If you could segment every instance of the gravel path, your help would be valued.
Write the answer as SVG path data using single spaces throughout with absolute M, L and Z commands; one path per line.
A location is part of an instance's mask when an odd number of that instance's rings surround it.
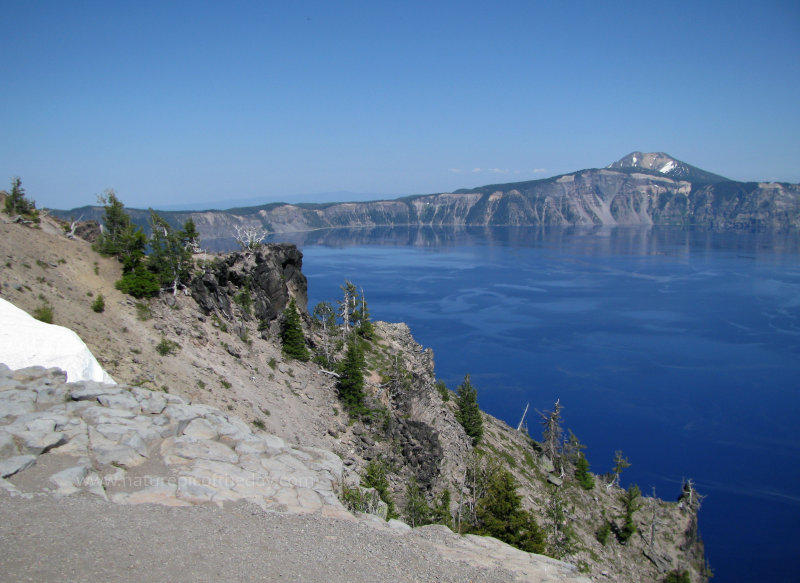
M 364 522 L 351 522 L 324 518 L 318 515 L 291 515 L 268 513 L 250 504 L 223 509 L 207 506 L 179 508 L 150 505 L 129 506 L 112 504 L 79 495 L 58 500 L 43 495 L 29 500 L 0 493 L 0 581 L 216 581 L 323 582 L 500 582 L 514 580 L 510 573 L 497 569 L 479 569 L 462 562 L 444 560 L 422 534 L 401 534 Z

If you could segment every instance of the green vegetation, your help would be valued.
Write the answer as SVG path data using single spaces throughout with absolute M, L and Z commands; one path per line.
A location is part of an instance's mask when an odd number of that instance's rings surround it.
M 428 505 L 424 495 L 421 491 L 415 476 L 412 476 L 406 487 L 405 497 L 404 516 L 408 524 L 413 527 L 421 526 L 430 523 L 431 515 L 431 510 Z
M 689 574 L 686 570 L 680 570 L 676 569 L 668 573 L 663 580 L 664 583 L 691 583 L 691 580 Z
M 340 399 L 352 415 L 364 412 L 364 376 L 365 360 L 364 351 L 360 340 L 356 338 L 349 342 L 344 359 L 339 367 L 338 393 Z
M 453 519 L 450 508 L 451 500 L 451 494 L 449 489 L 444 489 L 440 494 L 439 498 L 436 502 L 432 509 L 432 523 L 445 525 L 449 528 L 453 529 Z
M 6 213 L 11 216 L 20 215 L 23 219 L 37 223 L 39 222 L 38 212 L 35 207 L 35 202 L 29 199 L 25 196 L 25 192 L 21 185 L 21 179 L 17 177 L 12 178 L 11 190 L 6 197 L 4 209 Z
M 175 295 L 180 285 L 188 280 L 192 265 L 192 257 L 185 230 L 176 231 L 161 217 L 151 209 L 150 214 L 150 224 L 152 235 L 148 242 L 150 251 L 147 261 L 148 270 L 152 272 L 161 288 L 170 289 Z M 193 221 L 190 228 L 194 229 Z
M 234 300 L 242 309 L 245 314 L 250 315 L 252 311 L 252 298 L 251 293 L 249 287 L 246 286 L 241 288 L 239 292 L 234 296 Z M 294 300 L 292 298 L 292 303 Z
M 600 527 L 595 534 L 598 541 L 604 546 L 607 544 L 609 536 L 612 530 L 612 525 L 608 520 L 604 520 L 603 524 Z
M 620 543 L 625 544 L 635 533 L 637 529 L 633 519 L 633 515 L 641 506 L 640 498 L 641 494 L 639 487 L 635 484 L 628 487 L 626 491 L 620 495 L 619 500 L 623 504 L 625 513 L 623 519 L 623 525 L 618 531 L 617 536 Z
M 156 351 L 162 356 L 167 356 L 175 354 L 180 348 L 179 344 L 171 340 L 164 338 L 162 338 L 160 342 L 155 346 Z
M 377 492 L 380 498 L 387 506 L 387 519 L 396 518 L 399 516 L 396 511 L 394 502 L 392 498 L 387 474 L 389 467 L 386 461 L 379 457 L 370 461 L 367 465 L 365 470 L 365 474 L 362 478 L 361 485 L 366 488 L 374 488 Z
M 483 421 L 477 401 L 477 389 L 470 383 L 470 375 L 466 373 L 463 383 L 458 387 L 456 400 L 458 408 L 456 414 L 456 418 L 462 426 L 474 445 L 479 443 L 483 434 Z
M 587 490 L 592 490 L 595 485 L 594 477 L 589 472 L 589 464 L 584 454 L 581 452 L 578 456 L 576 463 L 575 476 L 582 489 Z
M 193 222 L 187 221 L 184 230 L 175 230 L 161 217 L 151 209 L 150 224 L 152 234 L 149 241 L 141 228 L 134 225 L 114 191 L 109 189 L 98 201 L 104 205 L 103 231 L 94 245 L 95 250 L 104 255 L 117 257 L 123 266 L 123 276 L 115 285 L 121 291 L 137 298 L 144 298 L 156 296 L 163 289 L 171 289 L 173 293 L 188 279 L 192 265 L 191 249 L 196 246 L 197 234 Z M 149 246 L 150 256 L 145 254 Z
M 307 361 L 309 358 L 309 352 L 305 344 L 305 339 L 301 325 L 300 316 L 294 298 L 292 298 L 288 306 L 283 312 L 284 324 L 282 334 L 283 353 L 287 356 L 302 361 Z
M 92 310 L 97 313 L 102 313 L 105 309 L 105 303 L 104 298 L 102 294 L 98 294 L 91 306 Z
M 631 465 L 627 458 L 623 454 L 622 450 L 616 450 L 614 460 L 614 466 L 612 470 L 613 477 L 612 484 L 618 484 L 620 476 L 622 471 L 627 468 Z
M 517 485 L 516 481 L 511 473 L 504 469 L 499 469 L 490 474 L 485 495 L 478 501 L 476 533 L 494 537 L 527 552 L 536 553 L 545 552 L 544 536 L 531 512 L 522 509 L 521 498 L 516 491 Z
M 142 302 L 136 302 L 135 307 L 137 316 L 137 320 L 144 321 L 150 320 L 153 316 L 150 306 L 146 303 Z
M 34 309 L 32 316 L 36 319 L 49 324 L 53 324 L 53 307 L 48 303 L 46 302 Z
M 450 399 L 450 392 L 447 387 L 444 381 L 438 379 L 436 383 L 436 388 L 443 402 L 448 402 Z

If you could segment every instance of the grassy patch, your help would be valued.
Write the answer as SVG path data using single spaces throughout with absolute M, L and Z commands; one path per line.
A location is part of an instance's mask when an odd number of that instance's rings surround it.
M 42 304 L 42 305 L 33 310 L 33 317 L 36 319 L 49 324 L 53 324 L 53 307 L 49 304 Z
M 180 345 L 173 341 L 165 338 L 161 338 L 163 339 L 155 346 L 157 352 L 162 356 L 166 356 L 174 354 L 180 349 Z

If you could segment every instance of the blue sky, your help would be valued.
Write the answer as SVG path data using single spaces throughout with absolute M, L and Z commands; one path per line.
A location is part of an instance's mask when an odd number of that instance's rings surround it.
M 497 1 L 493 2 L 314 2 L 215 2 L 29 1 L 0 0 L 3 46 L 0 56 L 0 188 L 17 175 L 38 206 L 68 208 L 93 203 L 106 188 L 114 188 L 127 206 L 163 208 L 251 200 L 257 202 L 312 200 L 311 194 L 337 191 L 387 197 L 546 177 L 583 168 L 603 166 L 634 150 L 664 151 L 691 164 L 736 179 L 800 182 L 800 8 L 797 0 L 750 2 L 723 1 L 662 3 Z

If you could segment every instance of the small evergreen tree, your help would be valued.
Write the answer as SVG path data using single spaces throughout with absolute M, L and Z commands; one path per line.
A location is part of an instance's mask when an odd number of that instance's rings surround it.
M 113 189 L 109 189 L 97 199 L 104 207 L 103 223 L 101 233 L 94 245 L 95 250 L 104 255 L 121 257 L 121 258 L 131 251 L 131 243 L 139 243 L 134 238 L 134 234 L 139 230 L 133 224 L 130 217 L 124 209 L 124 205 L 118 198 Z M 134 245 L 141 253 L 140 259 L 144 254 L 146 238 L 142 232 L 141 249 L 138 249 L 138 245 Z M 135 265 L 129 265 L 131 271 Z
M 477 505 L 478 533 L 494 537 L 527 552 L 540 553 L 544 551 L 544 537 L 532 514 L 521 507 L 521 497 L 516 493 L 517 485 L 512 474 L 503 468 L 493 473 L 489 479 L 486 495 L 479 500 Z
M 366 488 L 374 488 L 378 493 L 382 501 L 387 504 L 387 520 L 398 517 L 391 494 L 390 485 L 387 477 L 388 467 L 386 462 L 383 458 L 379 457 L 369 461 L 365 469 L 365 473 L 361 481 L 361 485 Z
M 442 524 L 452 529 L 453 525 L 453 520 L 450 508 L 451 500 L 451 494 L 449 489 L 444 489 L 441 493 L 438 500 L 432 509 L 431 516 L 431 522 L 437 524 Z
M 365 298 L 364 292 L 362 287 L 360 296 L 356 296 L 356 306 L 353 315 L 354 320 L 358 330 L 358 334 L 365 339 L 372 339 L 374 334 L 374 327 L 370 319 L 370 315 Z
M 469 374 L 466 374 L 463 383 L 458 387 L 456 400 L 457 406 L 456 418 L 463 427 L 468 436 L 472 439 L 473 445 L 479 443 L 483 434 L 483 421 L 477 401 L 477 390 L 471 383 Z
M 5 200 L 5 212 L 9 215 L 21 215 L 26 218 L 32 219 L 38 221 L 38 214 L 35 209 L 35 202 L 30 200 L 25 196 L 25 192 L 21 185 L 21 179 L 17 177 L 12 178 L 11 190 L 8 194 Z
M 98 294 L 98 295 L 92 304 L 92 310 L 97 313 L 103 313 L 105 308 L 105 303 L 104 298 L 102 294 Z
M 609 487 L 619 483 L 619 479 L 622 471 L 627 468 L 631 465 L 628 458 L 624 457 L 622 450 L 616 450 L 614 460 L 614 466 L 612 470 L 612 480 Z
M 284 320 L 282 335 L 283 353 L 289 357 L 302 361 L 307 361 L 309 358 L 309 353 L 305 344 L 305 339 L 302 328 L 300 316 L 294 298 L 292 298 L 288 306 L 283 312 Z
M 618 538 L 621 543 L 626 543 L 636 531 L 636 526 L 633 520 L 633 515 L 641 506 L 640 500 L 641 492 L 637 485 L 632 483 L 624 493 L 620 495 L 619 500 L 623 504 L 625 511 L 623 519 L 623 525 L 618 532 Z
M 351 413 L 360 413 L 364 408 L 364 376 L 363 372 L 366 365 L 363 351 L 359 339 L 353 339 L 348 344 L 347 350 L 339 371 L 338 389 L 339 397 Z
M 186 242 L 186 233 L 182 231 L 176 231 L 159 215 L 151 209 L 150 224 L 152 233 L 149 243 L 151 252 L 148 258 L 148 267 L 155 275 L 161 287 L 171 289 L 176 295 L 179 286 L 188 279 L 189 274 L 192 263 L 192 256 Z
M 590 467 L 585 455 L 581 452 L 578 456 L 576 463 L 575 476 L 580 486 L 585 490 L 592 490 L 596 484 L 593 476 L 589 472 Z
M 424 495 L 421 490 L 415 476 L 412 476 L 406 486 L 404 511 L 408 524 L 413 527 L 421 526 L 430 523 L 431 515 L 431 510 L 428 505 Z
M 183 228 L 183 239 L 186 249 L 191 253 L 198 253 L 200 250 L 200 236 L 193 220 L 190 216 L 185 222 Z

